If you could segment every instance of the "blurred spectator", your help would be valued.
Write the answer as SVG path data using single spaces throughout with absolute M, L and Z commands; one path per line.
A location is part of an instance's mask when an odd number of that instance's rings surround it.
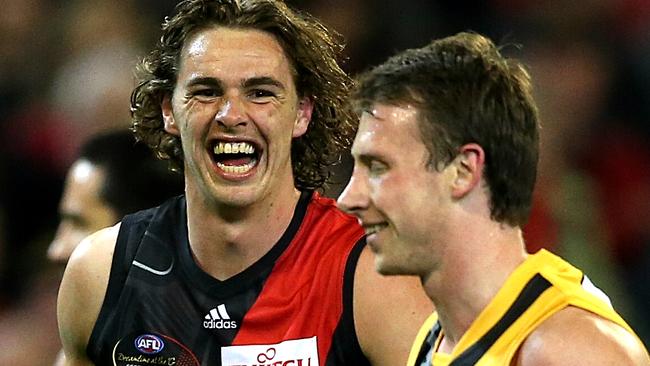
M 55 262 L 66 263 L 73 250 L 83 238 L 100 229 L 116 224 L 125 215 L 146 208 L 157 206 L 168 198 L 183 193 L 183 179 L 181 174 L 169 171 L 167 163 L 156 159 L 148 147 L 141 143 L 136 143 L 131 132 L 126 129 L 94 136 L 82 147 L 78 158 L 69 170 L 59 208 L 60 222 L 54 239 L 50 245 L 47 254 L 49 259 Z
M 30 279 L 40 267 L 33 265 L 32 253 L 43 253 L 56 226 L 56 208 L 66 170 L 83 140 L 98 132 L 129 127 L 129 94 L 132 88 L 132 66 L 137 59 L 141 43 L 152 39 L 145 31 L 151 23 L 146 13 L 138 12 L 134 0 L 127 0 L 117 3 L 106 0 L 9 0 L 4 2 L 0 18 L 0 75 L 0 95 L 9 97 L 0 99 L 0 124 L 3 132 L 0 136 L 0 151 L 7 161 L 0 168 L 7 181 L 0 197 L 10 215 L 6 217 L 7 257 L 11 258 L 0 277 L 0 289 L 5 297 L 18 301 Z
M 146 25 L 146 18 L 139 19 L 132 1 L 121 1 L 118 7 L 113 0 L 75 0 L 68 3 L 61 15 L 66 56 L 62 65 L 55 74 L 50 95 L 51 107 L 62 114 L 68 126 L 69 134 L 66 139 L 66 145 L 77 145 L 89 136 L 105 130 L 129 127 L 129 97 L 133 86 L 133 68 L 139 55 L 142 35 L 140 26 Z
M 168 198 L 183 193 L 183 179 L 180 174 L 169 171 L 167 163 L 156 159 L 151 151 L 144 145 L 136 142 L 131 132 L 126 129 L 94 136 L 83 145 L 77 159 L 70 169 L 65 182 L 65 188 L 60 204 L 60 225 L 47 253 L 49 259 L 60 264 L 65 264 L 73 250 L 84 237 L 102 228 L 114 225 L 126 214 L 158 205 Z M 16 303 L 12 309 L 0 314 L 0 340 L 4 349 L 0 354 L 0 365 L 51 365 L 60 347 L 56 323 L 56 297 L 60 275 L 56 269 L 34 262 L 47 268 L 30 285 L 30 292 Z
M 418 47 L 430 41 L 436 33 L 443 33 L 450 18 L 442 20 L 446 15 L 444 11 L 446 2 L 452 5 L 453 1 L 431 1 L 409 0 L 396 1 L 390 0 L 323 0 L 301 1 L 294 0 L 289 2 L 306 10 L 343 35 L 347 45 L 345 54 L 349 55 L 344 65 L 347 71 L 354 74 L 362 71 L 371 65 L 375 65 L 397 51 L 408 48 Z
M 597 182 L 607 216 L 606 226 L 611 236 L 611 253 L 623 276 L 622 287 L 628 290 L 637 312 L 637 333 L 650 347 L 650 289 L 648 285 L 650 277 L 650 149 L 648 132 L 637 128 L 627 119 L 614 119 L 611 123 L 597 127 L 598 132 L 592 142 L 594 153 L 587 158 L 586 165 Z
M 17 110 L 28 99 L 47 86 L 47 75 L 50 70 L 43 65 L 48 53 L 52 47 L 50 41 L 54 39 L 52 34 L 47 31 L 47 16 L 52 11 L 52 2 L 47 0 L 3 0 L 0 15 L 0 123 L 8 115 Z M 42 25 L 46 26 L 43 30 Z
M 610 213 L 605 208 L 598 181 L 584 164 L 584 159 L 600 151 L 592 147 L 594 136 L 607 108 L 608 91 L 616 71 L 608 56 L 589 41 L 581 38 L 561 37 L 549 38 L 529 43 L 525 50 L 535 85 L 542 123 L 538 179 L 531 219 L 525 231 L 529 251 L 535 252 L 542 247 L 553 250 L 579 267 L 601 288 L 615 300 L 614 307 L 636 326 L 642 319 L 634 308 L 623 281 L 621 269 L 617 264 L 613 255 L 611 233 L 607 224 Z
M 650 344 L 650 291 L 645 284 L 650 278 L 650 175 L 647 116 L 650 111 L 650 40 L 647 36 L 649 29 L 650 3 L 631 0 L 618 1 L 550 2 L 517 2 L 497 0 L 504 21 L 499 23 L 501 29 L 511 28 L 522 43 L 535 81 L 542 119 L 540 170 L 531 220 L 526 229 L 526 236 L 532 252 L 541 247 L 549 247 L 583 268 L 597 284 L 617 299 L 616 307 L 631 322 L 646 345 Z

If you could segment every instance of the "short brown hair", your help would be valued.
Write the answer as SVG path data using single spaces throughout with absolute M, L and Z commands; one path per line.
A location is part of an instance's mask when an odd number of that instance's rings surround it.
M 515 226 L 522 226 L 528 220 L 536 176 L 539 151 L 539 125 L 537 108 L 532 96 L 532 88 L 529 74 L 521 63 L 513 59 L 505 58 L 490 39 L 475 33 L 463 32 L 450 37 L 436 40 L 422 48 L 406 50 L 362 75 L 352 97 L 358 111 L 367 110 L 375 103 L 394 105 L 412 104 L 418 108 L 421 137 L 430 153 L 429 166 L 437 169 L 450 163 L 458 153 L 461 146 L 468 143 L 477 143 L 485 150 L 486 166 L 484 174 L 490 190 L 491 218 Z

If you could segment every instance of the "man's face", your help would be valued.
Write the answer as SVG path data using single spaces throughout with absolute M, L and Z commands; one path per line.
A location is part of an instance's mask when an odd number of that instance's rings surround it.
M 66 263 L 75 247 L 87 236 L 98 230 L 115 224 L 118 220 L 117 213 L 102 200 L 100 193 L 104 183 L 105 174 L 102 168 L 95 165 L 86 160 L 78 160 L 69 171 L 66 178 L 63 195 L 59 207 L 59 212 L 61 220 L 54 239 L 48 248 L 47 255 L 49 259 L 55 262 Z
M 205 201 L 227 206 L 238 207 L 252 204 L 288 186 L 293 190 L 293 176 L 290 156 L 292 139 L 305 134 L 311 116 L 312 104 L 308 99 L 299 100 L 295 87 L 290 64 L 280 45 L 273 36 L 261 31 L 218 27 L 200 31 L 187 40 L 182 52 L 177 82 L 171 101 L 165 100 L 162 105 L 166 131 L 181 137 L 184 154 L 187 192 L 197 192 Z
M 383 274 L 400 274 L 427 275 L 436 265 L 436 253 L 444 250 L 440 238 L 445 232 L 445 220 L 451 200 L 448 185 L 450 175 L 446 168 L 439 172 L 427 167 L 429 154 L 421 139 L 417 124 L 418 114 L 417 109 L 411 106 L 399 107 L 376 104 L 372 111 L 363 113 L 352 149 L 355 165 L 351 179 L 337 202 L 342 209 L 358 217 L 366 232 L 368 245 L 375 254 L 375 264 L 377 271 Z

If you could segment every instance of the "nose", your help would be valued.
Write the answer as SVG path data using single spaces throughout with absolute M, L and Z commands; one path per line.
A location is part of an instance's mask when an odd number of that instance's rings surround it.
M 65 253 L 65 248 L 64 243 L 57 235 L 54 239 L 49 246 L 47 250 L 47 258 L 51 261 L 55 263 L 64 263 L 67 261 L 67 257 Z
M 337 202 L 338 207 L 347 213 L 358 216 L 369 207 L 369 194 L 367 180 L 365 176 L 362 172 L 355 168 L 351 177 L 348 183 L 338 199 Z
M 57 230 L 54 238 L 47 250 L 47 258 L 54 263 L 66 263 L 75 247 L 82 239 L 82 235 L 77 233 L 64 222 L 61 222 Z
M 236 96 L 226 96 L 216 113 L 213 120 L 220 125 L 229 128 L 246 124 L 246 108 L 244 103 Z

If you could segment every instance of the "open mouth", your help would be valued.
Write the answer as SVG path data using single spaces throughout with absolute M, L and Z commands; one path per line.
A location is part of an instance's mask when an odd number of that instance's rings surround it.
M 240 175 L 248 173 L 254 169 L 259 160 L 260 149 L 258 149 L 253 143 L 241 141 L 236 142 L 228 141 L 215 141 L 212 147 L 213 159 L 218 168 L 227 173 Z
M 363 227 L 367 236 L 374 234 L 375 234 L 384 228 L 388 226 L 388 224 L 386 223 L 379 223 L 377 224 L 363 225 Z

